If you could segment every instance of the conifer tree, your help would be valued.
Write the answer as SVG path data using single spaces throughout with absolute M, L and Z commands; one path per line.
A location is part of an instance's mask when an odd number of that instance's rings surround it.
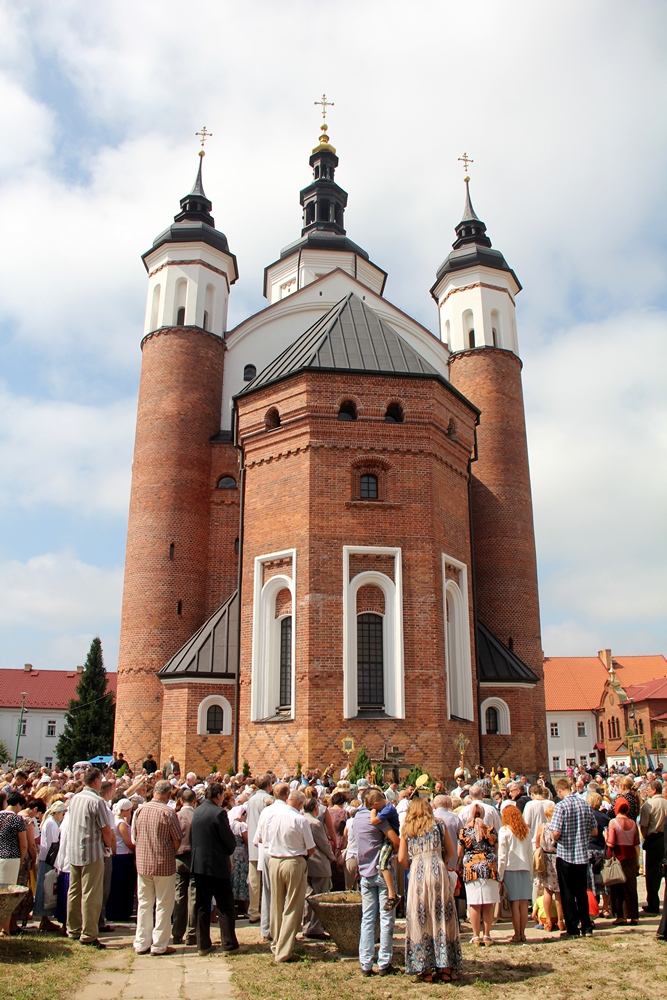
M 348 779 L 351 783 L 355 783 L 362 778 L 366 778 L 367 773 L 372 770 L 373 765 L 364 745 L 362 745 L 357 754 L 353 765 L 348 775 Z
M 60 764 L 69 766 L 78 761 L 102 754 L 110 754 L 113 746 L 115 707 L 112 694 L 107 692 L 108 679 L 103 661 L 102 645 L 99 636 L 92 641 L 81 678 L 77 686 L 75 699 L 71 699 L 65 722 L 65 728 L 56 746 L 56 758 Z

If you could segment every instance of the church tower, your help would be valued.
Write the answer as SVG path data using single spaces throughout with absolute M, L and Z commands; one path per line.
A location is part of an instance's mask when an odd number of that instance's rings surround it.
M 236 260 L 223 233 L 216 229 L 202 181 L 203 148 L 193 189 L 180 202 L 181 209 L 170 226 L 159 235 L 142 258 L 149 277 L 129 517 L 121 627 L 115 740 L 133 766 L 149 752 L 160 753 L 163 687 L 156 673 L 203 623 L 208 612 L 208 562 L 211 516 L 212 439 L 219 434 L 223 371 L 223 358 L 229 291 L 238 276 Z
M 500 252 L 493 249 L 484 224 L 473 211 L 467 175 L 464 211 L 452 250 L 438 271 L 431 292 L 439 307 L 440 335 L 450 348 L 449 370 L 452 384 L 481 409 L 477 438 L 477 456 L 472 465 L 471 496 L 476 613 L 476 631 L 483 755 L 486 767 L 508 760 L 520 761 L 530 771 L 547 766 L 543 674 L 535 541 L 524 407 L 515 317 L 515 298 L 522 286 Z

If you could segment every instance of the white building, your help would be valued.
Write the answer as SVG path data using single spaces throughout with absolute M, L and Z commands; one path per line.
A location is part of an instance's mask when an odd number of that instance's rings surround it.
M 598 736 L 597 713 L 608 674 L 601 657 L 545 657 L 544 665 L 547 739 L 550 771 L 563 772 L 569 767 L 598 762 Z
M 77 666 L 73 671 L 35 670 L 30 663 L 22 669 L 0 669 L 0 738 L 10 751 L 10 760 L 14 759 L 21 716 L 22 693 L 25 693 L 25 704 L 19 740 L 18 758 L 35 760 L 46 766 L 51 766 L 56 763 L 55 747 L 64 729 L 66 713 L 71 699 L 75 697 L 77 686 L 81 678 L 83 666 Z M 108 673 L 108 691 L 115 693 L 117 675 Z

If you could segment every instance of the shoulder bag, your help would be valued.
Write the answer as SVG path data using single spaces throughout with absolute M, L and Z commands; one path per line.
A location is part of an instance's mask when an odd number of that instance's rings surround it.
M 625 883 L 626 877 L 620 862 L 614 855 L 606 860 L 603 866 L 601 874 L 602 881 L 605 886 L 608 886 Z

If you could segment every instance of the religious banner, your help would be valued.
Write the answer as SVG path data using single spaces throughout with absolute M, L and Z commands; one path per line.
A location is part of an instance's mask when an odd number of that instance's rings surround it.
M 635 773 L 645 774 L 648 769 L 648 762 L 645 738 L 643 734 L 627 735 L 626 742 L 630 756 L 630 768 Z

